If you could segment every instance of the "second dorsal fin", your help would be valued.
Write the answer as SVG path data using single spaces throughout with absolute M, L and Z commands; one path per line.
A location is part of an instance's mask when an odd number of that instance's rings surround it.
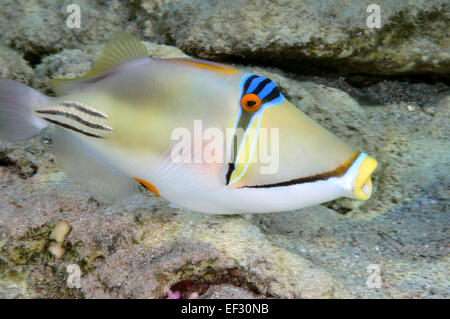
M 101 52 L 93 64 L 93 69 L 88 74 L 94 75 L 106 70 L 111 67 L 125 61 L 143 57 L 148 57 L 148 53 L 144 44 L 135 37 L 125 32 L 116 32 L 110 40 L 106 43 Z
M 142 57 L 148 57 L 148 53 L 144 44 L 135 37 L 125 32 L 116 32 L 112 37 L 105 45 L 95 61 L 94 62 L 91 71 L 78 78 L 60 79 L 52 79 L 51 84 L 53 89 L 57 95 L 63 95 L 68 93 L 80 85 L 89 82 L 87 79 L 98 75 L 112 67 L 123 62 Z

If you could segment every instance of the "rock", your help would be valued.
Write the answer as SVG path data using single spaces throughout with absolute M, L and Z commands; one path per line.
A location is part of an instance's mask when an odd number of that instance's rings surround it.
M 344 280 L 353 297 L 373 297 L 416 298 L 418 293 L 423 298 L 436 298 L 447 295 L 448 280 L 443 278 L 449 275 L 449 270 L 444 266 L 449 256 L 448 240 L 445 229 L 448 225 L 449 219 L 445 212 L 445 204 L 436 202 L 432 205 L 428 199 L 416 199 L 412 204 L 398 207 L 388 213 L 369 220 L 359 220 L 338 214 L 332 213 L 329 209 L 319 206 L 297 212 L 253 216 L 253 222 L 261 227 L 270 241 L 313 262 L 329 272 L 335 278 L 340 278 Z M 368 265 L 374 265 L 381 270 L 381 289 L 369 288 L 365 283 L 372 272 L 368 271 Z
M 10 278 L 2 278 L 0 281 L 0 298 L 5 299 L 15 299 L 34 298 L 38 298 L 38 295 L 31 293 L 27 286 L 27 278 L 23 274 L 18 276 L 13 276 Z
M 41 56 L 57 52 L 63 49 L 84 48 L 88 44 L 97 44 L 105 42 L 113 32 L 119 30 L 137 34 L 135 23 L 129 21 L 133 5 L 128 6 L 127 3 L 117 0 L 102 2 L 91 0 L 82 0 L 75 2 L 80 8 L 80 28 L 68 28 L 66 21 L 72 12 L 67 12 L 67 6 L 73 3 L 72 1 L 56 1 L 52 0 L 26 1 L 4 0 L 0 9 L 0 38 L 10 46 L 26 53 L 29 59 L 38 65 Z
M 440 74 L 445 77 L 450 71 L 450 41 L 448 36 L 450 29 L 448 4 L 445 0 L 433 1 L 416 0 L 405 3 L 381 0 L 376 3 L 380 6 L 381 28 L 369 28 L 366 21 L 372 13 L 366 11 L 370 1 L 347 0 L 335 3 L 324 0 L 320 1 L 269 0 L 256 3 L 252 1 L 180 0 L 125 2 L 116 0 L 106 3 L 89 0 L 79 0 L 81 28 L 68 28 L 66 21 L 71 13 L 66 11 L 70 1 L 43 0 L 30 2 L 7 0 L 0 9 L 0 37 L 6 45 L 24 52 L 26 60 L 33 65 L 39 64 L 44 56 L 66 49 L 83 49 L 88 45 L 97 45 L 106 41 L 115 31 L 122 30 L 161 43 L 175 45 L 190 55 L 215 60 L 234 60 L 281 67 L 286 70 L 300 72 L 319 70 L 331 70 L 340 74 L 355 74 L 390 75 L 407 73 Z M 97 23 L 100 15 L 102 23 Z
M 255 299 L 258 297 L 253 294 L 233 286 L 229 285 L 219 285 L 215 286 L 211 286 L 206 293 L 202 295 L 202 299 Z
M 49 182 L 44 186 L 33 181 L 33 200 L 27 196 L 26 190 L 16 186 L 3 191 L 1 225 L 8 219 L 8 224 L 1 242 L 1 258 L 7 261 L 6 274 L 26 272 L 28 268 L 33 274 L 29 283 L 30 288 L 39 289 L 39 296 L 54 297 L 71 296 L 75 292 L 67 287 L 65 269 L 68 264 L 77 264 L 82 269 L 81 287 L 78 292 L 87 297 L 164 298 L 170 287 L 183 280 L 189 280 L 203 288 L 203 294 L 210 286 L 231 285 L 249 294 L 254 292 L 258 295 L 289 298 L 338 297 L 344 295 L 339 285 L 327 272 L 317 268 L 301 257 L 271 244 L 256 226 L 240 216 L 223 217 L 193 213 L 180 209 L 174 212 L 165 201 L 152 195 L 138 196 L 131 202 L 124 205 L 112 206 L 89 201 L 89 195 L 83 192 L 74 192 L 71 183 L 62 183 L 52 170 L 42 170 L 37 179 Z M 49 243 L 49 235 L 53 229 L 53 221 L 57 218 L 64 218 L 73 228 L 64 243 L 65 252 L 57 262 L 45 248 Z M 14 205 L 15 196 L 22 198 L 20 208 Z M 62 285 L 63 289 L 53 290 L 58 286 Z M 37 218 L 30 218 L 29 212 Z
M 34 75 L 34 71 L 18 53 L 11 49 L 3 45 L 0 45 L 0 77 L 3 77 L 15 80 L 25 84 L 30 84 L 32 79 Z
M 147 49 L 150 57 L 157 58 L 188 58 L 190 57 L 181 50 L 180 49 L 173 46 L 165 45 L 161 45 L 154 43 L 146 41 L 143 41 L 143 42 Z
M 54 78 L 73 78 L 78 77 L 86 73 L 91 69 L 93 61 L 99 48 L 98 46 L 90 46 L 84 50 L 76 49 L 65 49 L 55 54 L 45 57 L 42 61 L 36 68 L 36 75 L 33 81 L 33 86 L 47 94 L 51 94 L 52 92 L 49 81 Z
M 51 234 L 50 235 L 50 239 L 54 241 L 50 244 L 49 251 L 57 258 L 61 258 L 64 253 L 65 249 L 63 248 L 62 247 L 64 240 L 66 236 L 70 231 L 71 229 L 70 225 L 66 222 L 62 221 L 58 221 L 55 226 Z
M 73 78 L 81 76 L 89 71 L 90 71 L 93 62 L 102 49 L 103 45 L 90 45 L 82 50 L 78 49 L 65 49 L 60 52 L 45 57 L 42 61 L 36 68 L 36 74 L 33 80 L 33 86 L 48 94 L 52 94 L 52 90 L 49 83 L 50 79 L 57 78 Z M 155 58 L 159 58 L 163 57 L 172 58 L 176 57 L 180 58 L 188 56 L 178 49 L 172 46 L 160 45 L 144 41 L 150 56 Z
M 57 258 L 61 258 L 65 251 L 60 244 L 56 243 L 51 243 L 49 249 L 50 253 L 51 253 Z
M 55 226 L 50 236 L 50 238 L 60 244 L 62 244 L 63 243 L 65 238 L 70 231 L 71 229 L 70 225 L 67 222 L 63 221 L 58 221 Z
M 269 65 L 275 65 L 290 71 L 304 72 L 315 68 L 336 70 L 341 74 L 362 73 L 373 74 L 430 73 L 448 74 L 450 70 L 450 19 L 448 2 L 441 0 L 432 2 L 421 0 L 402 2 L 382 0 L 375 3 L 380 7 L 381 27 L 372 29 L 367 26 L 367 20 L 370 14 L 366 10 L 371 1 L 347 0 L 338 2 L 309 0 L 303 1 L 270 0 L 257 2 L 248 0 L 242 1 L 186 0 L 168 0 L 163 2 L 143 1 L 141 5 L 148 15 L 141 18 L 145 23 L 144 35 L 155 38 L 164 43 L 175 45 L 191 55 L 213 60 L 218 59 L 237 60 Z

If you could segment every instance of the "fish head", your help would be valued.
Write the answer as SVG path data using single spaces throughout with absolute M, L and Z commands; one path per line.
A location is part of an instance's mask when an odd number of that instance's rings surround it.
M 228 139 L 229 164 L 226 179 L 227 186 L 242 189 L 254 188 L 287 191 L 303 190 L 301 195 L 317 197 L 320 202 L 334 199 L 338 197 L 347 197 L 365 201 L 370 198 L 372 191 L 371 175 L 377 165 L 376 160 L 366 154 L 356 150 L 310 118 L 285 98 L 274 82 L 267 78 L 248 73 L 242 76 L 240 83 L 238 113 Z M 321 191 L 325 194 L 315 194 Z

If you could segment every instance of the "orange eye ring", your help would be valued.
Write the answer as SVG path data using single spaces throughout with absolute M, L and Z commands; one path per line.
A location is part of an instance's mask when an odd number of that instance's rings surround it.
M 250 112 L 254 112 L 258 110 L 261 106 L 261 101 L 257 95 L 252 93 L 251 93 L 243 96 L 241 100 L 241 106 L 245 111 Z

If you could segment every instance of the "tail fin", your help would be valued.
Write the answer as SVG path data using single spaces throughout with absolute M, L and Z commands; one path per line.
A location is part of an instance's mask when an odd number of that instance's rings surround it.
M 46 122 L 37 116 L 34 111 L 40 106 L 45 106 L 50 98 L 44 95 L 38 91 L 15 81 L 4 78 L 0 78 L 0 139 L 11 141 L 19 141 L 31 137 L 47 126 Z

